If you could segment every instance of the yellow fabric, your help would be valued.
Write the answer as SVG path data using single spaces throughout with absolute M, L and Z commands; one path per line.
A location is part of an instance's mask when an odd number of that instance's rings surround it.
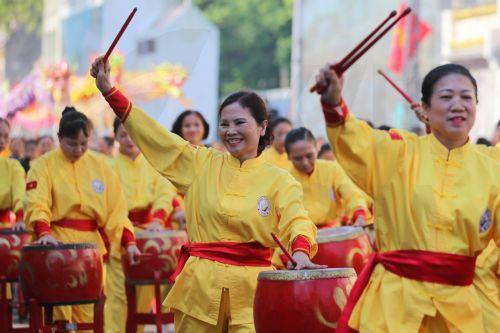
M 174 323 L 175 333 L 188 333 L 192 332 L 201 333 L 219 333 L 221 329 L 217 329 L 216 325 L 209 324 L 203 321 L 199 320 L 184 313 L 176 310 L 174 313 Z M 245 324 L 229 325 L 228 333 L 254 333 L 255 329 L 253 323 L 249 323 Z
M 500 178 L 499 165 L 489 158 L 478 152 L 468 143 L 462 147 L 448 151 L 432 134 L 421 137 L 405 135 L 403 140 L 392 140 L 387 132 L 374 130 L 350 114 L 343 125 L 326 129 L 336 156 L 342 166 L 359 187 L 374 199 L 377 245 L 381 252 L 403 249 L 415 249 L 471 256 L 477 255 L 492 238 L 498 243 L 500 212 Z M 350 326 L 361 331 L 378 332 L 418 332 L 424 315 L 433 317 L 438 310 L 447 322 L 464 332 L 483 332 L 483 324 L 478 296 L 473 286 L 462 287 L 420 282 L 400 277 L 384 269 L 383 265 L 377 265 L 368 285 L 356 306 L 349 322 Z M 484 231 L 480 231 L 480 223 L 483 218 Z
M 370 215 L 368 208 L 368 204 L 365 199 L 364 193 L 352 182 L 337 161 L 320 160 L 316 160 L 314 171 L 309 175 L 299 171 L 294 166 L 290 171 L 292 175 L 302 186 L 304 194 L 304 205 L 312 221 L 318 226 L 329 224 L 334 221 L 340 222 L 342 216 L 346 216 L 351 221 L 356 211 L 361 209 L 365 211 L 365 215 L 368 219 Z
M 193 242 L 239 242 L 243 243 L 256 241 L 267 247 L 276 247 L 271 235 L 271 231 L 277 232 L 285 246 L 289 246 L 297 236 L 304 235 L 311 243 L 311 255 L 315 254 L 317 247 L 315 242 L 316 228 L 307 215 L 302 203 L 302 192 L 300 186 L 289 173 L 266 163 L 262 157 L 247 160 L 242 164 L 229 154 L 212 149 L 191 146 L 188 142 L 169 132 L 140 109 L 134 107 L 124 124 L 129 134 L 154 168 L 171 181 L 178 190 L 185 195 L 185 202 L 189 240 Z M 173 308 L 212 325 L 216 323 L 222 286 L 228 288 L 230 293 L 233 324 L 253 323 L 253 299 L 258 273 L 272 267 L 233 266 L 191 256 L 165 301 L 166 306 Z
M 262 157 L 269 163 L 280 168 L 287 170 L 291 170 L 293 166 L 291 162 L 288 158 L 287 153 L 280 154 L 275 148 L 271 146 L 263 151 L 262 153 Z
M 500 143 L 499 143 L 494 146 L 488 146 L 480 144 L 474 146 L 480 151 L 480 152 L 489 156 L 497 161 L 500 161 Z
M 64 306 L 58 306 L 54 307 L 53 316 L 54 320 L 66 320 L 72 323 L 89 323 L 93 322 L 94 304 L 80 304 L 82 305 Z M 86 330 L 79 330 L 75 332 L 83 332 L 87 333 L 92 331 Z
M 25 191 L 25 172 L 21 165 L 17 160 L 9 158 L 1 157 L 0 160 L 0 210 L 9 209 L 15 212 L 22 208 L 22 201 Z
M 11 154 L 10 147 L 6 147 L 4 150 L 0 151 L 0 158 L 8 158 Z
M 112 248 L 112 252 L 119 251 L 123 227 L 134 233 L 132 224 L 128 219 L 128 212 L 125 199 L 118 178 L 104 158 L 88 150 L 78 161 L 72 163 L 66 158 L 60 148 L 56 149 L 41 156 L 32 166 L 27 176 L 27 182 L 36 182 L 36 188 L 27 191 L 24 202 L 25 222 L 31 230 L 35 221 L 44 221 L 48 223 L 65 219 L 91 219 L 97 221 L 98 226 L 104 228 Z M 78 231 L 51 224 L 51 233 L 57 239 L 65 243 L 78 242 L 95 243 L 103 256 L 106 250 L 102 239 L 98 231 Z
M 152 214 L 159 209 L 163 209 L 168 216 L 172 211 L 172 200 L 177 196 L 177 192 L 175 188 L 168 180 L 164 178 L 155 170 L 151 166 L 141 154 L 134 160 L 122 154 L 119 154 L 109 162 L 114 171 L 118 174 L 125 197 L 129 211 L 141 210 L 151 208 Z

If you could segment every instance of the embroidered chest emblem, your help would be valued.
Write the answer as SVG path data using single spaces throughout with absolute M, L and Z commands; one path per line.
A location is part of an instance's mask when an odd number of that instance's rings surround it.
M 103 193 L 104 189 L 104 184 L 101 180 L 97 179 L 96 179 L 92 181 L 92 187 L 96 193 Z
M 484 232 L 488 230 L 491 225 L 492 222 L 491 211 L 490 209 L 486 209 L 482 215 L 480 221 L 480 223 L 479 228 L 480 232 Z
M 271 208 L 270 202 L 268 198 L 265 196 L 260 196 L 257 203 L 257 208 L 260 215 L 264 217 L 268 216 L 270 212 Z

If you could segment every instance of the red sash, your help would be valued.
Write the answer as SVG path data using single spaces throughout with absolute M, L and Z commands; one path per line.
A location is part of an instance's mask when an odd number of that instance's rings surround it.
M 169 279 L 172 283 L 181 272 L 190 256 L 194 256 L 231 265 L 240 266 L 271 266 L 271 249 L 264 246 L 257 242 L 244 243 L 230 242 L 212 242 L 210 243 L 190 243 L 182 246 L 178 263 L 176 269 Z
M 151 220 L 151 211 L 148 207 L 147 209 L 132 211 L 129 212 L 128 217 L 131 221 L 134 226 L 138 226 L 149 223 Z
M 10 223 L 11 221 L 10 216 L 11 210 L 9 209 L 2 209 L 4 210 L 0 210 L 0 223 Z
M 97 231 L 98 229 L 98 225 L 96 221 L 95 220 L 73 219 L 64 219 L 62 220 L 51 222 L 57 226 L 71 229 L 81 231 Z
M 475 268 L 475 257 L 445 253 L 415 250 L 398 250 L 372 254 L 367 264 L 359 276 L 351 290 L 348 300 L 339 319 L 336 333 L 352 333 L 356 331 L 348 327 L 348 322 L 356 304 L 368 283 L 371 275 L 376 265 L 380 263 L 389 271 L 402 277 L 419 281 L 426 282 L 438 283 L 446 285 L 465 286 L 472 284 Z

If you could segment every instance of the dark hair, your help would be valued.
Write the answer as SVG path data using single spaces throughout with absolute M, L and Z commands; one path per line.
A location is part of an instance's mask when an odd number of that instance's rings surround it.
M 192 115 L 196 115 L 201 121 L 203 125 L 204 129 L 204 134 L 202 139 L 204 140 L 208 137 L 209 133 L 209 125 L 203 116 L 199 111 L 193 110 L 185 110 L 177 117 L 173 124 L 171 133 L 172 132 L 182 137 L 182 127 L 184 119 L 188 116 Z
M 476 144 L 481 144 L 486 146 L 490 146 L 492 145 L 490 141 L 488 139 L 484 138 L 483 139 L 482 137 L 477 139 Z
M 319 152 L 318 153 L 317 157 L 320 158 L 320 156 L 326 152 L 331 151 L 332 151 L 331 145 L 328 143 L 324 143 L 320 148 Z
M 277 117 L 272 120 L 269 125 L 269 128 L 271 132 L 274 132 L 274 129 L 280 124 L 285 123 L 293 127 L 292 123 L 291 122 L 288 118 L 282 117 Z
M 237 102 L 241 106 L 248 109 L 255 120 L 260 126 L 264 121 L 268 120 L 268 114 L 267 109 L 265 103 L 261 97 L 256 93 L 252 91 L 238 91 L 228 96 L 222 103 L 219 109 L 218 116 L 220 118 L 222 110 L 227 106 Z M 273 136 L 271 131 L 267 128 L 264 136 L 260 137 L 258 145 L 257 154 L 259 155 L 265 148 L 271 144 Z
M 304 127 L 301 127 L 294 129 L 287 134 L 285 138 L 285 143 L 284 143 L 287 154 L 289 154 L 290 148 L 292 144 L 298 141 L 303 140 L 308 140 L 314 143 L 314 145 L 316 144 L 316 140 L 314 136 L 311 131 Z
M 391 130 L 391 127 L 387 125 L 382 125 L 377 128 L 379 130 L 387 131 Z
M 104 142 L 105 142 L 108 147 L 113 147 L 114 142 L 114 138 L 113 137 L 105 136 L 102 138 Z
M 8 120 L 2 117 L 0 117 L 0 124 L 2 123 L 6 124 L 6 125 L 10 131 L 10 123 L 7 121 Z
M 468 69 L 463 66 L 456 64 L 446 64 L 437 67 L 431 70 L 425 77 L 422 83 L 421 91 L 422 95 L 421 102 L 429 106 L 434 87 L 435 84 L 442 78 L 448 75 L 453 74 L 458 74 L 462 75 L 466 77 L 470 80 L 474 87 L 474 94 L 478 103 L 477 82 Z
M 43 135 L 39 137 L 38 136 L 37 143 L 38 145 L 43 139 L 47 138 L 51 140 L 53 142 L 54 142 L 54 138 L 50 135 Z
M 68 106 L 63 110 L 61 119 L 59 125 L 58 137 L 61 138 L 66 137 L 75 138 L 81 130 L 84 134 L 87 138 L 89 136 L 92 128 L 89 119 L 82 113 L 78 111 L 73 107 Z
M 122 123 L 120 119 L 117 117 L 115 117 L 113 124 L 113 131 L 116 138 L 117 132 L 119 128 Z

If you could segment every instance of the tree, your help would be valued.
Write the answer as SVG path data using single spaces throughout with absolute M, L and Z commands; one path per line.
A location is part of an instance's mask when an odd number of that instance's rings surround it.
M 8 33 L 20 26 L 23 26 L 27 32 L 33 32 L 40 25 L 41 21 L 44 1 L 40 0 L 0 0 L 0 28 Z
M 263 89 L 276 88 L 280 86 L 283 72 L 290 72 L 291 32 L 293 5 L 293 0 L 246 0 L 242 1 L 226 0 L 195 0 L 194 3 L 201 8 L 206 16 L 219 27 L 221 34 L 220 73 L 220 91 L 223 96 L 229 93 L 242 88 Z

